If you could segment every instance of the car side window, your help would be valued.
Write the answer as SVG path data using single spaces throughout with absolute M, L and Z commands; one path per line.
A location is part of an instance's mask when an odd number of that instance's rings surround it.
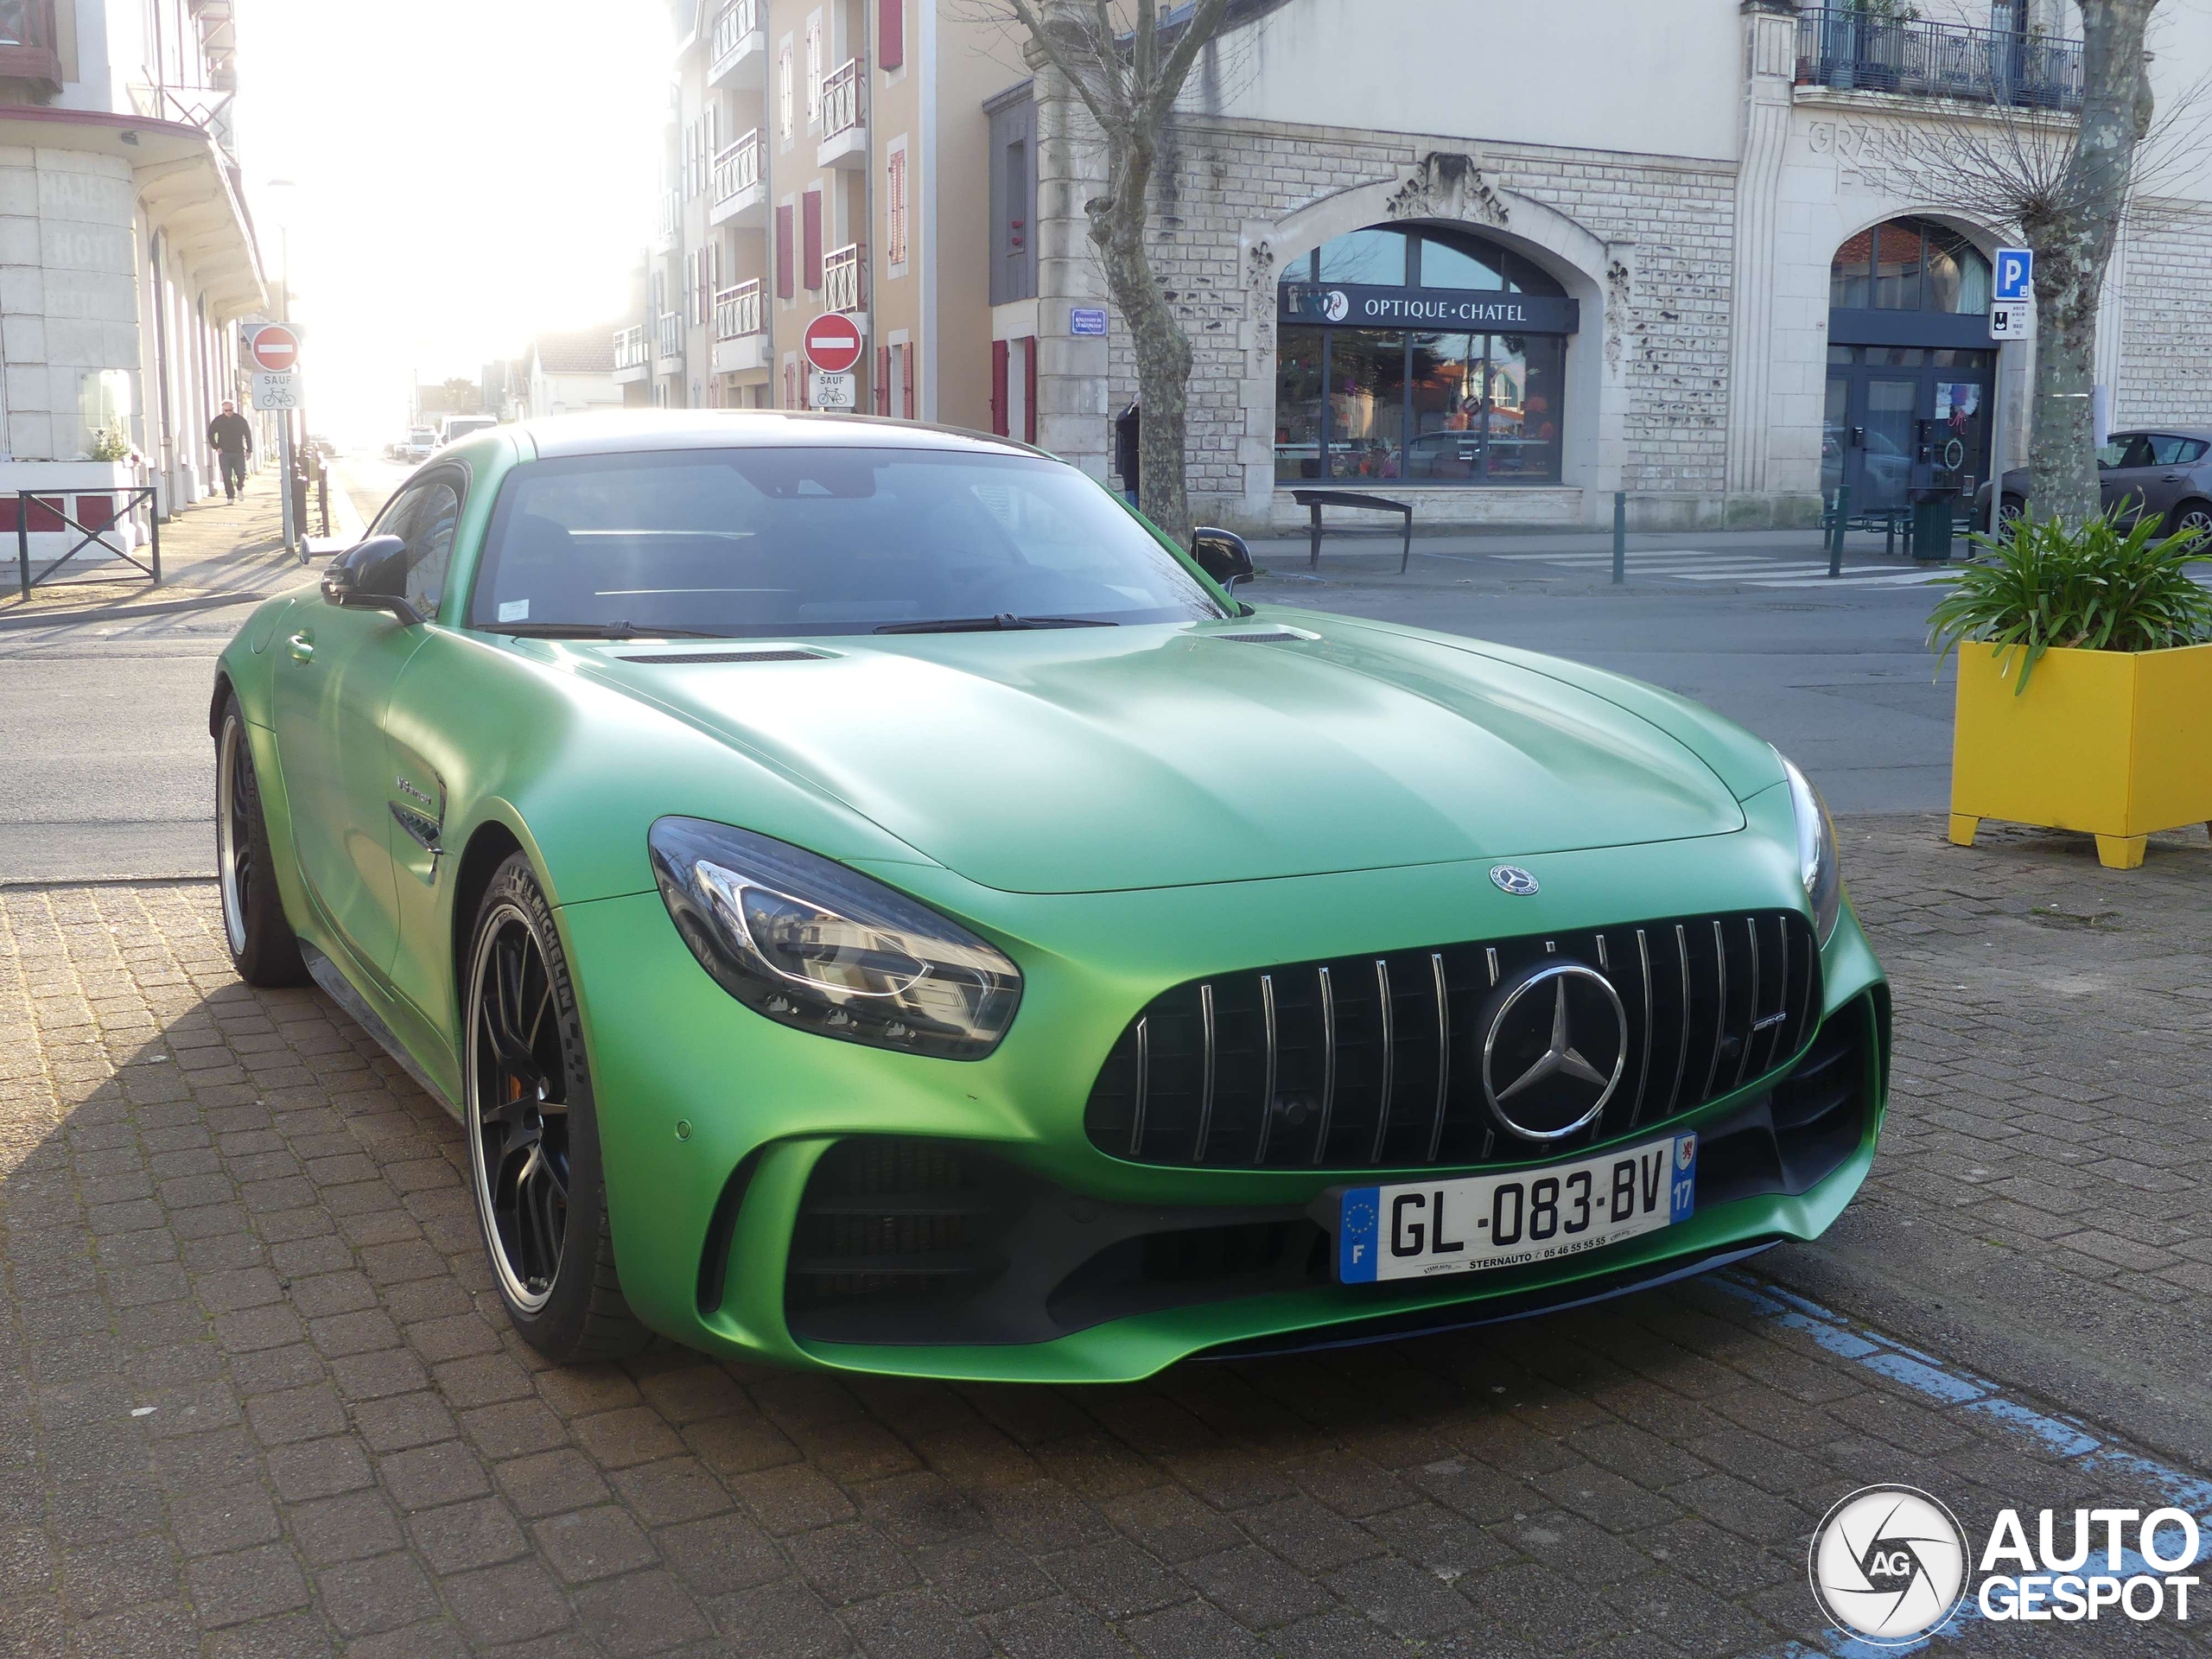
M 2146 434 L 2113 434 L 2097 453 L 2097 463 L 2101 470 L 2149 466 L 2152 464 L 2150 441 Z
M 2208 446 L 2204 441 L 2167 435 L 2155 435 L 2150 440 L 2152 464 L 2168 467 L 2190 465 L 2202 458 Z
M 453 482 L 442 479 L 425 483 L 404 535 L 409 545 L 404 595 L 425 615 L 435 613 L 444 588 L 460 508 L 460 493 Z

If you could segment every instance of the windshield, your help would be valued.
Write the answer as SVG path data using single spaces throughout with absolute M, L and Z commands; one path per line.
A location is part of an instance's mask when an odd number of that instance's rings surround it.
M 1094 481 L 1070 466 L 1041 458 L 904 448 L 750 447 L 537 461 L 515 468 L 502 490 L 473 594 L 470 625 L 540 632 L 652 631 L 752 636 L 919 631 L 935 622 L 1009 626 L 1159 622 L 1224 615 L 1200 582 Z
M 435 435 L 432 430 L 426 429 L 416 429 L 410 431 L 410 441 L 416 443 L 427 443 L 434 442 Z

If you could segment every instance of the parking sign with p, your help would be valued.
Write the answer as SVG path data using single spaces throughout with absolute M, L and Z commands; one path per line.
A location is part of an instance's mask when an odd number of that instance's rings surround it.
M 1998 302 L 2027 302 L 2032 299 L 2033 252 L 2031 249 L 1999 247 L 1994 253 L 1994 278 L 1993 299 Z

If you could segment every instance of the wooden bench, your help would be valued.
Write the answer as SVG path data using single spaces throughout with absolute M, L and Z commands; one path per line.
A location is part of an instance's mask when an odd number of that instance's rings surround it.
M 1358 492 L 1303 488 L 1292 491 L 1295 503 L 1310 510 L 1310 537 L 1309 569 L 1317 569 L 1324 533 L 1323 506 L 1337 506 L 1402 514 L 1403 533 L 1400 574 L 1405 574 L 1409 562 L 1413 509 L 1410 504 Z

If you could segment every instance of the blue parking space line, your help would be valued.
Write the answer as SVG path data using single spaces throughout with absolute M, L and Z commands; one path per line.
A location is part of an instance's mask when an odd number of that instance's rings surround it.
M 1958 1406 L 1988 1417 L 2085 1472 L 2156 1497 L 2157 1504 L 2185 1510 L 2197 1519 L 2201 1532 L 2196 1563 L 2212 1560 L 2212 1482 L 2106 1443 L 2077 1421 L 2038 1410 L 2009 1395 L 2001 1387 L 1893 1340 L 1796 1293 L 1747 1272 L 1734 1270 L 1717 1274 L 1705 1282 L 1744 1304 L 1758 1318 L 1805 1335 L 1826 1350 L 1942 1405 Z M 1876 1645 L 1832 1630 L 1811 1643 L 1794 1639 L 1757 1653 L 1752 1659 L 1888 1659 L 1925 1650 L 1933 1642 L 1986 1620 L 1971 1595 L 1954 1619 L 1933 1635 L 1903 1646 Z M 2133 1550 L 2121 1551 L 2120 1573 L 2159 1573 Z

